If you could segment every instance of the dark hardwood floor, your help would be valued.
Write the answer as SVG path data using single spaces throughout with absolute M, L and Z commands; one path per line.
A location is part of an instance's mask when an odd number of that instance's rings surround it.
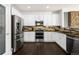
M 24 44 L 23 48 L 16 52 L 14 55 L 66 55 L 66 53 L 55 43 L 32 43 L 28 42 L 30 43 L 24 43 Z

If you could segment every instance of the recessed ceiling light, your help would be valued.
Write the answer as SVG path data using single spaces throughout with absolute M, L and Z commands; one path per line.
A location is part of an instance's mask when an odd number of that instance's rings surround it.
M 50 8 L 50 6 L 46 6 L 46 8 Z
M 27 8 L 31 8 L 31 6 L 27 6 Z

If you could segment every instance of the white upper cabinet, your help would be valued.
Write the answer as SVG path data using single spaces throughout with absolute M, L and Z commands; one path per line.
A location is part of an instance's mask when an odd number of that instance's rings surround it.
M 68 11 L 67 11 L 63 9 L 62 12 L 62 25 L 61 26 L 65 28 L 66 27 L 68 27 Z
M 52 21 L 51 21 L 53 26 L 61 26 L 62 22 L 62 16 L 61 9 L 60 11 L 52 12 Z
M 60 21 L 59 18 L 58 14 L 53 13 L 52 16 L 52 22 L 51 20 L 52 24 L 52 25 L 57 26 L 61 23 L 58 22 Z
M 35 26 L 35 20 L 33 15 L 23 15 L 24 21 L 24 26 Z
M 29 25 L 29 21 L 28 23 L 29 19 L 28 15 L 23 15 L 24 20 L 24 24 L 25 26 Z
M 24 20 L 24 25 L 26 26 L 30 25 L 28 26 L 34 26 L 35 25 L 35 21 L 44 21 L 44 25 L 47 26 L 51 26 L 52 24 L 51 19 L 52 21 L 51 16 L 52 18 L 51 14 L 53 13 L 49 12 L 27 12 L 29 13 L 25 13 L 23 16 Z
M 44 26 L 52 26 L 52 23 L 51 14 L 49 15 L 44 15 Z
M 44 19 L 44 15 L 40 14 L 36 14 L 38 15 L 34 15 L 35 22 L 36 21 L 43 21 Z
M 35 22 L 34 15 L 29 15 L 28 18 L 29 16 L 28 20 L 29 26 L 35 26 Z
M 35 21 L 44 21 L 44 26 L 58 26 L 67 27 L 67 14 L 65 12 L 65 16 L 63 10 L 57 10 L 59 11 L 51 12 L 27 12 L 24 14 L 23 15 L 24 21 L 24 25 L 27 26 L 35 26 Z

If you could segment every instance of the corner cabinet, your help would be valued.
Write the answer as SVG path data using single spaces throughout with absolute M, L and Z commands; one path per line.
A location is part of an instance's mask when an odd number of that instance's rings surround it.
M 54 40 L 63 50 L 67 51 L 66 48 L 66 35 L 62 33 L 57 32 L 53 32 L 53 38 Z

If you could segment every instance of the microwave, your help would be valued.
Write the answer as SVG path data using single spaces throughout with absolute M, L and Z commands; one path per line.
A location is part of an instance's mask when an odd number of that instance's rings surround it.
M 35 22 L 36 26 L 43 26 L 43 21 L 37 21 Z

